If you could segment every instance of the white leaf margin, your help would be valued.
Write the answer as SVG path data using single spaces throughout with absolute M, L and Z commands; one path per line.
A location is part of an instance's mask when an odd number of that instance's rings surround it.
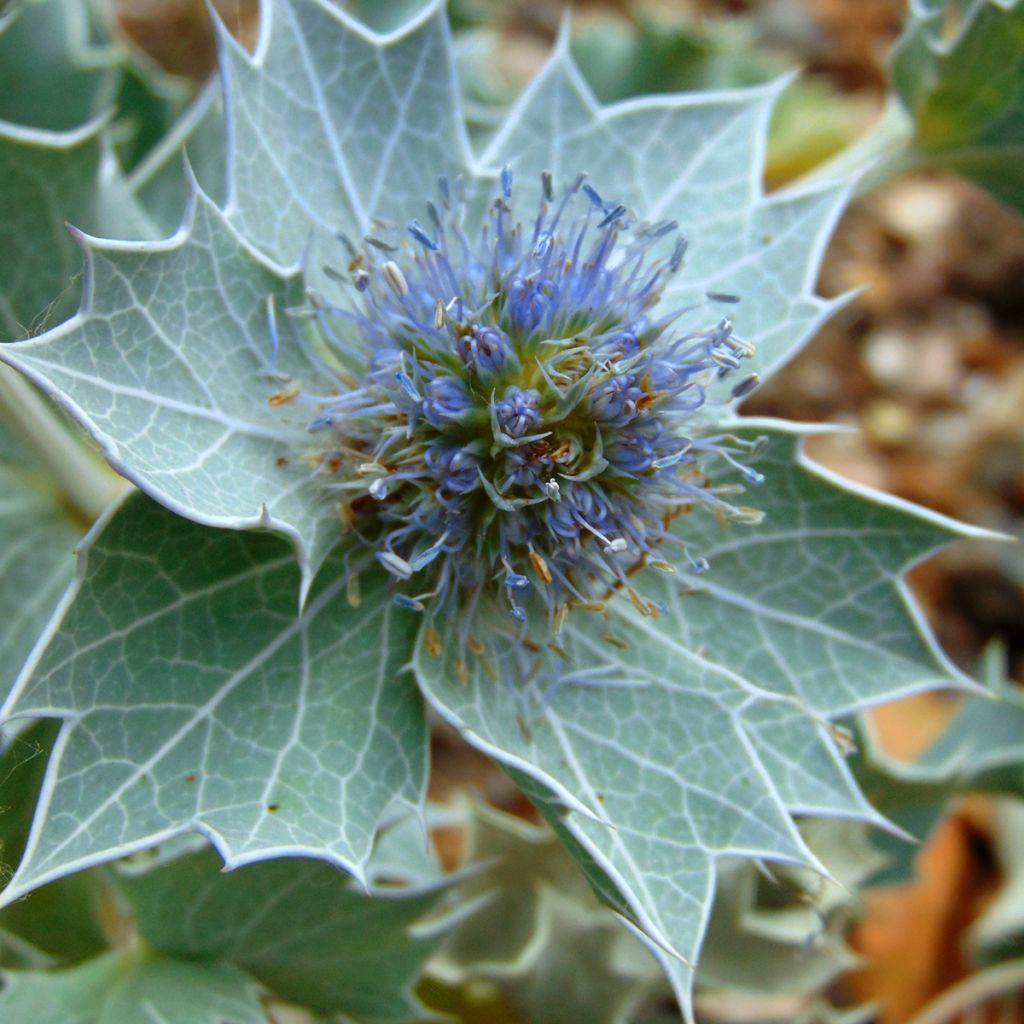
M 562 826 L 589 856 L 635 915 L 635 921 L 615 912 L 620 921 L 660 962 L 671 982 L 688 1024 L 694 1024 L 692 997 L 693 965 L 674 950 L 669 940 L 646 913 L 641 902 L 632 897 L 632 886 L 573 822 L 573 812 L 612 829 L 610 823 L 557 780 L 539 772 L 530 762 L 501 750 L 466 727 L 448 709 L 435 705 L 424 691 L 425 698 L 437 714 L 470 742 L 475 748 L 533 780 L 552 793 L 556 801 L 548 806 L 560 815 Z M 906 573 L 949 543 L 960 541 L 1012 541 L 1012 537 L 956 520 L 906 500 L 847 479 L 811 458 L 801 443 L 796 465 L 843 493 L 919 519 L 950 535 L 949 541 L 940 543 L 900 566 L 894 583 L 909 619 L 937 664 L 947 673 L 950 691 L 990 698 L 991 692 L 956 666 L 940 646 L 906 580 Z M 830 424 L 800 424 L 764 417 L 724 419 L 721 428 L 771 429 L 802 438 L 844 431 Z M 934 681 L 927 679 L 881 698 L 870 699 L 836 710 L 835 717 L 857 714 L 880 703 L 936 689 Z M 715 871 L 711 871 L 708 891 L 703 894 L 699 941 L 703 943 L 713 904 Z M 904 831 L 879 814 L 863 818 L 842 814 L 836 816 L 863 821 L 904 837 Z M 804 864 L 835 883 L 827 867 L 808 848 Z M 797 700 L 764 692 L 764 698 L 796 706 Z M 775 785 L 763 768 L 760 772 L 767 787 L 775 793 Z M 809 716 L 820 721 L 822 716 L 808 712 Z M 760 765 L 756 752 L 752 752 L 755 764 Z
M 201 525 L 232 530 L 270 530 L 285 538 L 293 547 L 301 570 L 300 607 L 304 604 L 316 574 L 311 570 L 311 554 L 300 530 L 291 524 L 273 516 L 265 504 L 248 516 L 217 516 L 198 512 L 169 497 L 154 486 L 123 457 L 117 439 L 100 429 L 85 410 L 42 374 L 20 360 L 15 352 L 0 344 L 0 361 L 22 374 L 85 429 L 98 446 L 103 456 L 113 470 L 174 514 Z M 203 200 L 219 211 L 196 181 L 186 161 L 188 191 L 186 208 L 182 223 L 174 234 L 165 239 L 140 242 L 99 238 L 68 225 L 68 229 L 83 251 L 82 299 L 79 310 L 70 318 L 40 337 L 50 343 L 75 330 L 89 316 L 93 292 L 92 268 L 93 248 L 105 252 L 126 252 L 135 255 L 155 255 L 179 249 L 190 241 L 197 204 Z M 298 274 L 298 268 L 283 268 L 250 244 L 220 212 L 221 227 L 257 265 L 286 284 Z M 293 435 L 282 429 L 278 440 L 289 443 L 293 442 Z

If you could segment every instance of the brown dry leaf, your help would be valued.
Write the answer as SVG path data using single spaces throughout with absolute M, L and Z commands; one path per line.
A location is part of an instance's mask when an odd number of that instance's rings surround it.
M 994 876 L 977 854 L 988 826 L 989 807 L 986 798 L 969 798 L 938 826 L 918 859 L 919 881 L 914 885 L 878 889 L 866 894 L 864 917 L 852 934 L 851 945 L 864 959 L 864 966 L 847 977 L 844 984 L 857 999 L 879 1006 L 878 1024 L 904 1024 L 948 987 L 969 973 L 961 952 L 962 934 L 994 892 Z

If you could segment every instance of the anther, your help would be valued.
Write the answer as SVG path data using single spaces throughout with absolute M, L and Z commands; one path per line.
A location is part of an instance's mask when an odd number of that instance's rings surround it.
M 676 243 L 669 261 L 668 267 L 670 272 L 675 273 L 681 267 L 688 245 L 687 240 L 681 238 Z
M 444 543 L 447 541 L 448 535 L 446 531 L 433 545 L 418 555 L 412 560 L 411 565 L 412 570 L 418 572 L 431 562 L 442 552 Z
M 346 581 L 346 599 L 351 608 L 358 608 L 361 602 L 360 579 L 358 573 L 351 572 Z
M 442 645 L 440 635 L 431 627 L 427 627 L 424 631 L 424 644 L 428 655 L 435 658 L 439 657 L 442 652 Z
M 388 493 L 387 485 L 384 479 L 379 477 L 370 484 L 368 491 L 370 496 L 379 501 L 384 499 Z
M 735 385 L 732 389 L 732 396 L 735 398 L 741 398 L 753 391 L 761 381 L 757 373 L 752 373 Z
M 410 563 L 396 554 L 390 551 L 378 551 L 375 556 L 385 570 L 400 579 L 405 580 L 409 579 L 413 573 L 413 568 Z
M 407 295 L 409 291 L 408 285 L 404 276 L 398 265 L 393 261 L 386 261 L 381 266 L 381 272 L 386 282 L 397 297 L 401 298 Z
M 406 227 L 410 235 L 417 241 L 430 250 L 436 252 L 440 250 L 440 244 L 428 234 L 418 220 L 413 219 Z
M 620 203 L 613 207 L 599 223 L 597 227 L 603 228 L 608 226 L 622 218 L 626 211 L 626 206 Z
M 765 514 L 763 510 L 745 506 L 741 506 L 734 509 L 728 517 L 733 521 L 745 525 L 750 525 L 754 526 L 759 525 L 765 519 Z
M 553 577 L 545 559 L 539 553 L 532 549 L 529 550 L 529 558 L 532 565 L 537 574 L 545 585 L 549 585 L 553 582 Z

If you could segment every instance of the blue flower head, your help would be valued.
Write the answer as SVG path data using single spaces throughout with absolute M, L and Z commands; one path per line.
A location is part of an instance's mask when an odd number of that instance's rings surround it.
M 716 469 L 728 465 L 754 484 L 760 476 L 742 462 L 753 454 L 734 437 L 702 430 L 709 381 L 736 374 L 733 394 L 744 395 L 757 381 L 740 370 L 754 348 L 734 334 L 728 320 L 697 333 L 676 327 L 683 309 L 655 314 L 664 284 L 680 268 L 685 248 L 674 223 L 642 224 L 623 205 L 607 203 L 581 176 L 559 197 L 544 174 L 540 205 L 525 222 L 514 213 L 512 175 L 506 170 L 479 233 L 465 231 L 466 201 L 443 179 L 437 204 L 427 203 L 427 227 L 418 221 L 348 247 L 348 274 L 331 273 L 353 290 L 347 309 L 312 300 L 316 320 L 337 357 L 340 394 L 301 396 L 311 406 L 310 428 L 321 453 L 326 486 L 341 498 L 345 518 L 394 578 L 396 602 L 432 615 L 460 616 L 467 626 L 481 609 L 497 604 L 512 633 L 522 635 L 531 609 L 543 610 L 554 626 L 575 606 L 598 608 L 621 592 L 645 615 L 658 611 L 633 588 L 632 578 L 645 565 L 701 573 L 707 566 L 672 525 L 684 513 L 701 506 L 728 520 L 755 522 L 759 514 L 726 501 L 742 487 L 714 485 Z

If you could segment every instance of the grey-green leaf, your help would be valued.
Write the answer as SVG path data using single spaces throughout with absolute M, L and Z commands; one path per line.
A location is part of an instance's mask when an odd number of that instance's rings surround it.
M 10 699 L 7 715 L 64 719 L 24 857 L 3 898 L 5 902 L 76 869 L 145 848 L 165 838 L 195 829 L 209 836 L 231 865 L 284 854 L 317 856 L 361 873 L 382 815 L 397 802 L 418 807 L 426 778 L 426 731 L 420 698 L 402 668 L 407 659 L 413 624 L 385 599 L 382 582 L 372 573 L 364 581 L 364 603 L 355 609 L 346 601 L 345 568 L 340 560 L 327 567 L 301 615 L 296 609 L 299 575 L 287 546 L 270 535 L 203 529 L 140 497 L 134 497 L 94 531 L 82 561 L 74 597 Z
M 1024 213 L 1024 190 L 1019 169 L 1024 156 L 1024 3 L 1008 0 L 912 0 L 907 26 L 893 52 L 891 67 L 894 86 L 914 121 L 912 148 L 916 159 L 955 170 L 991 191 L 999 199 Z
M 130 1021 L 161 1024 L 268 1024 L 255 984 L 238 971 L 228 967 L 146 955 L 137 950 L 112 952 L 76 967 L 54 972 L 13 972 L 6 976 L 6 985 L 0 993 L 0 1013 L 9 1021 L 33 1021 L 37 1024 L 125 1024 Z
M 665 987 L 658 965 L 595 899 L 573 861 L 551 831 L 479 804 L 472 804 L 468 813 L 465 863 L 480 868 L 459 887 L 464 899 L 481 901 L 481 906 L 458 928 L 430 966 L 431 973 L 449 984 L 470 987 L 481 982 L 493 984 L 522 1020 L 537 1024 L 571 1020 L 599 1024 L 623 1024 L 631 1020 L 641 994 Z
M 0 967 L 35 967 L 74 963 L 107 950 L 108 942 L 100 918 L 100 910 L 109 892 L 106 880 L 96 872 L 80 872 L 47 885 L 30 896 L 0 910 Z M 0 869 L 7 878 L 12 873 L 23 850 L 44 774 L 47 758 L 58 731 L 55 722 L 39 721 L 5 738 L 0 761 Z
M 185 157 L 192 175 L 206 194 L 219 206 L 225 201 L 226 177 L 226 148 L 223 106 L 219 82 L 211 81 L 181 114 L 160 141 L 130 173 L 127 184 L 162 236 L 169 236 L 176 231 L 188 211 L 190 184 L 185 172 Z
M 767 423 L 743 431 L 768 437 L 768 449 L 758 465 L 768 481 L 748 498 L 768 513 L 760 527 L 722 527 L 710 516 L 681 516 L 676 531 L 712 564 L 706 576 L 638 580 L 635 586 L 668 609 L 659 617 L 641 616 L 625 601 L 613 601 L 607 617 L 575 611 L 558 640 L 569 656 L 568 667 L 544 657 L 532 682 L 528 663 L 512 678 L 496 683 L 471 656 L 469 685 L 461 686 L 453 662 L 460 654 L 454 634 L 438 659 L 421 644 L 414 663 L 422 688 L 434 707 L 474 744 L 543 787 L 538 794 L 590 871 L 599 889 L 612 886 L 614 902 L 641 928 L 674 976 L 685 1005 L 692 980 L 682 961 L 696 962 L 707 920 L 718 858 L 731 855 L 813 864 L 790 816 L 803 811 L 877 821 L 830 739 L 828 719 L 902 693 L 960 681 L 927 634 L 901 580 L 902 569 L 957 535 L 955 525 L 909 506 L 841 484 L 807 465 L 799 455 L 799 437 Z
M 49 618 L 58 599 L 71 581 L 74 568 L 74 551 L 83 531 L 82 525 L 74 521 L 62 495 L 28 447 L 20 442 L 5 419 L 4 399 L 0 393 L 0 535 L 5 539 L 0 551 L 0 656 L 0 695 L 6 696 L 20 668 Z M 76 443 L 68 436 L 67 444 Z
M 342 1012 L 364 1021 L 408 1020 L 415 1006 L 409 992 L 423 965 L 442 938 L 436 931 L 420 935 L 414 929 L 441 898 L 438 888 L 377 890 L 372 896 L 355 889 L 351 879 L 331 865 L 307 859 L 276 860 L 222 873 L 219 857 L 207 849 L 142 872 L 121 873 L 117 884 L 130 905 L 142 938 L 159 950 L 184 958 L 227 962 L 246 971 L 281 997 L 324 1014 Z M 168 907 L 188 904 L 188 914 L 168 913 Z
M 23 4 L 0 18 L 0 340 L 8 340 L 56 323 L 73 311 L 79 292 L 80 257 L 64 223 L 71 222 L 85 230 L 135 238 L 151 237 L 153 228 L 128 190 L 104 134 L 118 77 L 116 48 L 93 48 L 89 42 L 90 6 L 69 0 L 41 0 Z
M 61 320 L 74 309 L 80 287 L 71 279 L 80 272 L 80 255 L 64 224 L 69 221 L 88 231 L 106 231 L 126 237 L 146 237 L 152 229 L 135 204 L 115 164 L 105 156 L 104 121 L 95 120 L 80 128 L 58 133 L 0 123 L 0 341 L 17 337 Z
M 1024 796 L 1024 698 L 1020 687 L 1007 680 L 1006 653 L 997 645 L 992 645 L 986 653 L 981 676 L 989 696 L 969 696 L 964 698 L 952 721 L 920 758 L 900 772 L 906 778 L 929 782 L 949 781 L 962 791 L 974 789 L 1008 789 Z
M 89 4 L 73 0 L 32 0 L 13 4 L 10 10 L 0 16 L 0 120 L 56 132 L 72 130 L 100 115 L 113 100 L 117 77 L 114 52 L 93 47 L 89 39 L 93 14 Z
M 553 56 L 524 93 L 481 158 L 486 165 L 509 164 L 527 188 L 547 169 L 561 186 L 583 171 L 606 201 L 627 203 L 644 220 L 676 219 L 689 243 L 685 264 L 666 289 L 665 310 L 702 302 L 686 322 L 703 328 L 728 315 L 739 333 L 757 343 L 757 353 L 749 367 L 765 375 L 789 359 L 836 306 L 814 295 L 814 284 L 824 247 L 848 194 L 841 186 L 764 196 L 761 182 L 769 118 L 784 81 L 753 89 L 646 97 L 601 108 L 568 55 L 565 36 Z M 739 305 L 722 305 L 703 301 L 706 291 L 739 295 Z
M 320 382 L 325 374 L 302 342 L 298 326 L 282 310 L 302 300 L 298 280 L 284 277 L 256 257 L 228 226 L 219 210 L 199 191 L 188 225 L 169 241 L 142 246 L 83 238 L 87 259 L 85 298 L 79 314 L 43 337 L 0 348 L 0 358 L 29 375 L 77 418 L 100 444 L 112 465 L 166 506 L 196 521 L 235 528 L 269 526 L 291 537 L 298 550 L 306 584 L 339 536 L 337 510 L 304 460 L 307 417 L 276 399 L 296 380 Z M 275 361 L 272 355 L 269 303 L 276 303 L 281 344 Z
M 255 245 L 283 265 L 295 264 L 308 252 L 311 239 L 330 240 L 339 229 L 360 236 L 376 215 L 399 223 L 423 213 L 423 203 L 434 196 L 438 175 L 456 176 L 468 169 L 469 157 L 443 1 L 425 5 L 411 21 L 388 35 L 379 35 L 326 0 L 273 0 L 265 5 L 261 38 L 255 56 L 248 55 L 224 30 L 220 33 L 229 127 L 229 212 L 233 224 Z M 315 273 L 322 251 L 315 246 L 308 264 Z

